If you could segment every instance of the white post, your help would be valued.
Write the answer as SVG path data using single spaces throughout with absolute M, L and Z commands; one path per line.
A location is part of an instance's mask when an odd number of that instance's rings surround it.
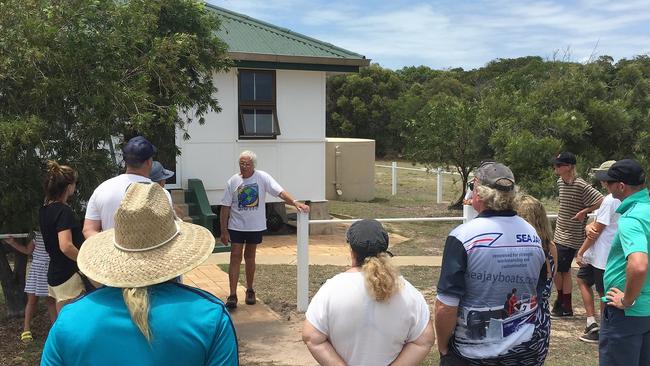
M 397 162 L 393 162 L 391 163 L 392 179 L 392 186 L 391 193 L 393 196 L 396 195 L 397 191 Z
M 297 310 L 300 312 L 306 312 L 309 302 L 308 294 L 309 288 L 309 213 L 298 212 L 297 217 Z
M 437 171 L 437 187 L 436 191 L 437 201 L 438 204 L 442 203 L 442 191 L 443 187 L 442 182 L 442 168 L 438 166 Z

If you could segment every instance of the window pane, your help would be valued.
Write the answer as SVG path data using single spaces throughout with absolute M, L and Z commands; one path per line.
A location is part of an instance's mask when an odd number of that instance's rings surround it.
M 254 101 L 254 73 L 242 71 L 240 74 L 240 99 L 244 101 Z
M 273 113 L 271 110 L 249 109 L 243 109 L 242 111 L 244 135 L 264 135 L 269 136 L 278 133 L 274 130 L 273 117 Z
M 274 86 L 273 82 L 274 74 L 266 72 L 240 71 L 239 79 L 240 78 L 239 86 L 240 90 L 240 101 L 249 102 L 255 101 L 258 102 L 272 102 L 274 94 Z
M 273 100 L 273 75 L 270 73 L 255 73 L 255 101 L 272 102 Z

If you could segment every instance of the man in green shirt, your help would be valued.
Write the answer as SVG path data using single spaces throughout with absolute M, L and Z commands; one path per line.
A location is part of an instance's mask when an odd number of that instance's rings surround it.
M 622 201 L 616 212 L 621 214 L 618 223 L 618 229 L 613 240 L 604 275 L 604 283 L 607 304 L 602 321 L 599 344 L 600 365 L 650 365 L 650 274 L 648 270 L 648 256 L 650 241 L 650 198 L 645 184 L 645 172 L 638 162 L 630 159 L 623 159 L 612 165 L 608 171 L 595 174 L 597 179 L 608 182 L 608 188 L 614 197 Z

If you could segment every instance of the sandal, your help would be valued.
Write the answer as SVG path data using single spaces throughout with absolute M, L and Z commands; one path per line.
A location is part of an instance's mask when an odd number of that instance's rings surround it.
M 29 342 L 33 341 L 33 339 L 31 331 L 25 331 L 21 333 L 20 340 L 25 343 L 29 343 Z
M 230 309 L 234 309 L 238 306 L 237 305 L 238 300 L 236 295 L 229 295 L 225 304 L 226 308 Z
M 246 290 L 246 294 L 245 303 L 248 305 L 252 305 L 256 303 L 256 299 L 255 292 L 253 289 L 248 289 Z

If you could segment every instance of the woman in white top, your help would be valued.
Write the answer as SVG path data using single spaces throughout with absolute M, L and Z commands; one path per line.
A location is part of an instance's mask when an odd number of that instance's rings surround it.
M 303 331 L 303 340 L 318 363 L 324 365 L 418 365 L 427 355 L 434 341 L 434 334 L 428 306 L 422 294 L 403 278 L 389 262 L 388 235 L 380 223 L 374 220 L 361 220 L 353 224 L 346 234 L 351 250 L 352 265 L 350 269 L 331 278 L 322 286 L 312 300 L 307 311 Z

